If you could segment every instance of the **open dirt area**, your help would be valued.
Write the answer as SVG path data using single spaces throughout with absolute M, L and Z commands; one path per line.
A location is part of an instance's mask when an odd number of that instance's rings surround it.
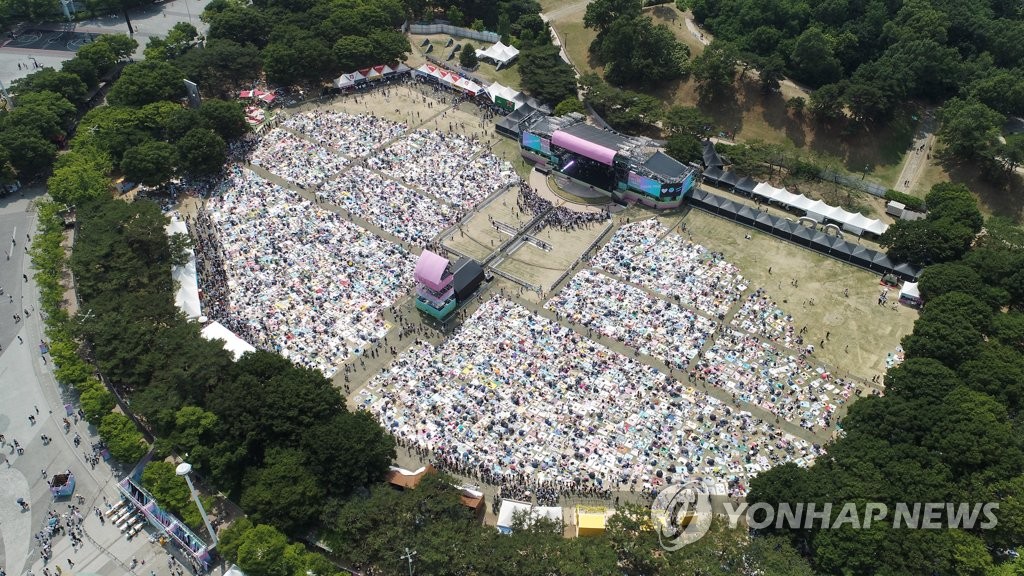
M 753 229 L 692 209 L 685 217 L 687 232 L 693 241 L 724 254 L 726 259 L 736 264 L 754 285 L 764 287 L 768 295 L 777 301 L 782 309 L 793 316 L 795 325 L 808 327 L 808 339 L 816 345 L 830 332 L 829 340 L 816 352 L 816 356 L 845 374 L 866 380 L 885 371 L 887 354 L 895 350 L 903 336 L 910 333 L 918 314 L 915 310 L 902 306 L 878 306 L 877 299 L 882 290 L 877 273 L 863 270 Z M 891 291 L 889 302 L 895 301 L 898 294 Z M 671 226 L 675 219 L 664 218 L 665 224 Z M 750 240 L 743 238 L 747 234 L 752 235 Z M 849 296 L 843 296 L 848 288 Z
M 587 228 L 568 231 L 551 226 L 547 226 L 533 235 L 554 248 L 549 252 L 529 243 L 523 245 L 502 261 L 498 268 L 541 287 L 545 292 L 550 291 L 553 285 L 603 232 L 607 224 L 594 224 Z

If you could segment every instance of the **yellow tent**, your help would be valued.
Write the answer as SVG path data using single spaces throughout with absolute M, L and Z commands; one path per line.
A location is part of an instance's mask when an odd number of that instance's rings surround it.
M 603 534 L 605 530 L 607 513 L 607 509 L 603 507 L 589 506 L 577 506 L 575 511 L 576 519 L 576 536 L 591 536 Z

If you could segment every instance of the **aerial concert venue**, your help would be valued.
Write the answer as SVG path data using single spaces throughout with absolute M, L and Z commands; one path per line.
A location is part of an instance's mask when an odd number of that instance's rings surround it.
M 566 191 L 586 196 L 600 194 L 609 195 L 620 201 L 630 203 L 638 202 L 656 208 L 673 208 L 679 206 L 694 189 L 698 169 L 679 162 L 658 150 L 653 141 L 643 136 L 627 136 L 585 123 L 582 115 L 571 114 L 563 117 L 532 116 L 519 123 L 518 136 L 523 156 L 544 168 L 550 168 L 557 173 L 556 179 Z

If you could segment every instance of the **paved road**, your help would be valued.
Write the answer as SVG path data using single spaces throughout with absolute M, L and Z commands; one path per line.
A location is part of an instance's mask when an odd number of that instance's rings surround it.
M 893 186 L 895 190 L 908 193 L 916 187 L 917 182 L 929 160 L 934 140 L 934 134 L 938 123 L 933 109 L 928 109 L 923 114 L 922 120 L 915 135 L 901 172 Z
M 134 57 L 140 60 L 143 56 L 143 50 L 152 36 L 164 36 L 177 22 L 191 22 L 203 35 L 209 27 L 198 18 L 208 0 L 171 0 L 162 4 L 141 6 L 129 12 L 135 32 L 134 38 L 140 43 Z M 27 49 L 11 47 L 0 47 L 0 82 L 8 87 L 13 80 L 26 76 L 36 69 L 33 62 L 38 62 L 41 66 L 59 68 L 62 63 L 75 55 L 71 51 Z M 122 15 L 111 14 L 75 23 L 57 22 L 30 26 L 42 30 L 59 30 L 67 28 L 78 32 L 100 34 L 128 33 L 127 25 Z
M 6 351 L 16 339 L 16 335 L 23 325 L 14 323 L 13 314 L 24 314 L 21 306 L 24 283 L 21 272 L 25 258 L 26 236 L 30 221 L 30 215 L 25 209 L 29 202 L 29 198 L 24 198 L 24 194 L 16 193 L 0 199 L 0 265 L 0 324 L 0 347 Z
M 44 567 L 34 535 L 41 530 L 49 512 L 67 513 L 71 500 L 53 501 L 43 471 L 50 475 L 70 470 L 77 476 L 76 495 L 83 496 L 85 544 L 74 551 L 67 535 L 53 538 L 51 567 L 70 568 L 69 559 L 74 563 L 73 571 L 103 575 L 148 574 L 151 570 L 160 576 L 168 576 L 167 552 L 157 544 L 148 542 L 149 530 L 129 542 L 112 523 L 101 524 L 98 518 L 89 512 L 95 506 L 103 508 L 104 497 L 113 503 L 119 498 L 115 482 L 126 473 L 101 461 L 95 468 L 86 462 L 84 453 L 98 437 L 93 428 L 83 421 L 74 422 L 66 434 L 63 428 L 66 404 L 75 402 L 74 395 L 58 386 L 51 371 L 52 363 L 41 355 L 38 344 L 44 336 L 40 315 L 35 311 L 12 331 L 10 321 L 0 324 L 5 338 L 9 332 L 13 341 L 0 353 L 0 432 L 7 442 L 0 447 L 0 567 L 12 576 L 26 574 L 28 570 L 40 576 Z M 17 281 L 15 301 L 19 307 L 38 307 L 38 294 L 27 258 L 2 260 L 4 285 Z M 35 213 L 30 211 L 31 193 L 22 198 L 17 195 L 0 204 L 0 228 L 18 223 L 18 249 L 24 254 L 21 241 L 35 223 Z M 23 512 L 16 501 L 19 497 L 31 502 L 31 510 Z M 147 562 L 132 572 L 128 564 L 133 557 Z M 76 432 L 82 436 L 81 448 L 76 448 L 72 442 Z M 25 453 L 19 456 L 13 446 L 14 439 L 19 442 Z M 41 434 L 54 438 L 49 445 L 43 445 Z M 23 281 L 22 274 L 29 275 L 29 282 Z M 34 425 L 29 419 L 30 414 L 36 418 Z

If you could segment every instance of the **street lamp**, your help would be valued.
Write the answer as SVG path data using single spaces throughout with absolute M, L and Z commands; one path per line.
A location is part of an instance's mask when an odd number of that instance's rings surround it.
M 192 483 L 189 475 L 193 467 L 188 462 L 183 462 L 176 467 L 176 474 L 185 478 L 187 484 L 191 495 L 200 512 L 203 520 L 212 540 L 211 549 L 216 546 L 218 542 L 216 534 L 211 525 L 205 510 Z

